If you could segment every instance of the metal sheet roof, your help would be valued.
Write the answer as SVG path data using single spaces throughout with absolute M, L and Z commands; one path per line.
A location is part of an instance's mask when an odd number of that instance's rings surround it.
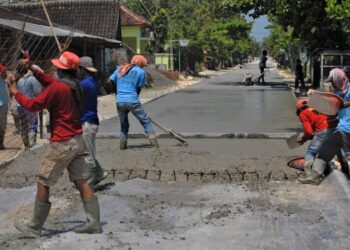
M 118 46 L 122 43 L 117 40 L 105 38 L 93 35 L 88 34 L 84 32 L 80 31 L 69 30 L 68 28 L 62 27 L 54 27 L 53 29 L 58 37 L 69 37 L 86 39 L 88 40 L 106 44 L 114 46 Z M 27 33 L 43 37 L 51 37 L 52 33 L 51 28 L 48 26 L 41 25 L 25 22 L 24 32 Z M 4 19 L 0 18 L 0 26 L 1 26 L 18 30 L 23 30 L 23 22 L 16 20 Z

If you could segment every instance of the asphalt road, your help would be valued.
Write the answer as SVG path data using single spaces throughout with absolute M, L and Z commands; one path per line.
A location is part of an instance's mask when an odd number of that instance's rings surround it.
M 300 125 L 295 113 L 294 106 L 295 102 L 286 83 L 276 70 L 266 73 L 267 86 L 244 86 L 243 81 L 246 72 L 252 72 L 255 78 L 259 75 L 257 63 L 244 65 L 242 69 L 234 70 L 221 75 L 205 79 L 198 84 L 158 99 L 148 104 L 144 105 L 144 107 L 149 116 L 164 126 L 172 129 L 181 133 L 275 133 L 294 132 Z M 101 122 L 99 131 L 102 133 L 117 133 L 119 130 L 119 122 L 117 117 Z M 129 114 L 130 122 L 130 134 L 143 132 L 143 128 L 133 116 Z

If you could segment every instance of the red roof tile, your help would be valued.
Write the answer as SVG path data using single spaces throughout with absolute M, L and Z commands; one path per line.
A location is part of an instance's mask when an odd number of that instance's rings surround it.
M 120 3 L 119 5 L 121 17 L 121 25 L 124 26 L 149 26 L 150 24 L 149 22 L 144 19 L 144 18 L 139 16 L 127 8 L 126 7 L 124 3 Z

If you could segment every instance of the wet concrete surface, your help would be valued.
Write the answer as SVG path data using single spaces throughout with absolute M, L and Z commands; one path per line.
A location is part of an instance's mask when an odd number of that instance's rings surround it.
M 0 249 L 82 249 L 86 250 L 137 249 L 274 249 L 349 249 L 350 232 L 348 180 L 339 181 L 343 176 L 335 170 L 320 186 L 300 185 L 295 179 L 295 170 L 286 167 L 287 159 L 304 154 L 305 146 L 292 150 L 288 149 L 284 139 L 221 139 L 189 139 L 190 146 L 179 146 L 175 139 L 160 139 L 160 149 L 151 148 L 147 139 L 129 139 L 129 149 L 123 151 L 119 150 L 119 139 L 97 139 L 97 156 L 101 165 L 111 173 L 97 193 L 100 203 L 103 234 L 95 235 L 77 235 L 71 231 L 81 224 L 85 219 L 78 192 L 72 188 L 66 173 L 51 190 L 53 205 L 43 231 L 43 237 L 39 239 L 26 239 L 13 228 L 14 221 L 31 219 L 35 190 L 35 173 L 40 163 L 45 145 L 32 151 L 24 151 L 0 176 Z M 258 65 L 249 65 L 247 69 L 241 69 L 241 75 L 231 73 L 206 80 L 201 84 L 160 99 L 146 106 L 146 111 L 158 110 L 158 116 L 151 115 L 161 123 L 181 132 L 205 133 L 262 132 L 289 132 L 300 126 L 294 111 L 294 102 L 286 85 L 273 72 L 265 79 L 276 84 L 262 87 L 231 86 L 231 78 L 243 79 L 243 73 Z M 100 132 L 116 132 L 120 125 L 116 122 L 108 121 L 101 126 Z M 200 173 L 216 172 L 220 178 L 202 178 Z M 189 177 L 174 179 L 173 172 L 178 177 L 183 170 L 194 174 Z M 152 173 L 162 172 L 160 179 L 146 175 L 145 169 Z M 260 121 L 248 115 L 248 111 L 260 116 Z M 131 133 L 137 132 L 137 122 L 133 122 Z M 234 178 L 236 172 L 250 178 Z M 118 170 L 123 173 L 129 171 L 128 177 L 118 175 Z M 232 119 L 233 113 L 240 119 Z M 164 109 L 172 112 L 163 113 Z M 179 111 L 171 106 L 178 107 Z
M 109 181 L 125 180 L 140 177 L 156 181 L 207 182 L 217 182 L 222 183 L 249 180 L 296 180 L 295 171 L 287 167 L 286 162 L 294 157 L 301 156 L 305 153 L 305 146 L 289 151 L 285 140 L 281 139 L 189 139 L 190 146 L 181 146 L 175 139 L 159 139 L 160 149 L 151 148 L 147 139 L 128 139 L 128 150 L 119 150 L 119 139 L 97 139 L 97 157 L 101 165 L 110 172 Z M 0 176 L 0 187 L 22 187 L 35 183 L 35 176 L 36 170 L 40 165 L 44 149 L 39 149 L 32 151 L 26 151 L 9 166 L 7 171 Z M 69 182 L 66 177 L 61 180 L 60 185 L 69 186 Z
M 252 72 L 254 76 L 258 76 L 258 64 L 250 64 L 244 65 L 242 69 L 235 70 L 219 76 L 211 77 L 194 86 L 179 91 L 170 95 L 165 96 L 143 106 L 149 116 L 166 127 L 182 133 L 273 133 L 294 132 L 300 126 L 294 110 L 295 102 L 286 83 L 273 69 L 271 72 L 266 73 L 267 86 L 244 86 L 243 82 L 245 72 Z M 100 133 L 119 133 L 119 122 L 118 118 L 113 118 L 100 123 Z M 130 114 L 130 133 L 142 133 L 143 129 L 137 120 Z M 156 132 L 162 132 L 158 128 Z
M 32 203 L 30 196 L 34 197 L 35 186 L 18 189 L 0 189 L 0 195 L 5 202 L 0 203 L 0 249 L 82 249 L 86 250 L 99 249 L 217 249 L 312 249 L 316 250 L 337 249 L 347 249 L 350 238 L 349 204 L 347 197 L 341 190 L 333 173 L 319 187 L 298 185 L 294 182 L 250 182 L 225 184 L 171 183 L 162 183 L 139 179 L 135 179 L 124 182 L 116 182 L 109 189 L 98 193 L 101 209 L 101 217 L 104 233 L 97 235 L 78 235 L 70 231 L 85 221 L 79 195 L 71 189 L 63 189 L 59 186 L 52 196 L 53 206 L 41 239 L 25 239 L 11 225 L 20 218 L 29 219 L 32 213 Z

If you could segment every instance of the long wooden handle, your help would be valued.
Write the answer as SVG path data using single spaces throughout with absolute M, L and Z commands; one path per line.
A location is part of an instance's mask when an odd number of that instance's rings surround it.
M 40 0 L 42 6 L 45 13 L 47 19 L 49 23 L 52 33 L 57 44 L 58 48 L 61 54 L 63 52 L 62 48 L 60 44 L 56 34 L 53 28 L 53 26 L 47 10 L 46 8 L 43 0 Z
M 164 127 L 157 122 L 151 118 L 150 119 L 150 120 L 153 124 L 161 129 L 167 133 L 171 135 L 176 139 L 183 143 L 189 144 L 188 143 L 183 137 L 182 137 L 178 134 L 171 130 Z

